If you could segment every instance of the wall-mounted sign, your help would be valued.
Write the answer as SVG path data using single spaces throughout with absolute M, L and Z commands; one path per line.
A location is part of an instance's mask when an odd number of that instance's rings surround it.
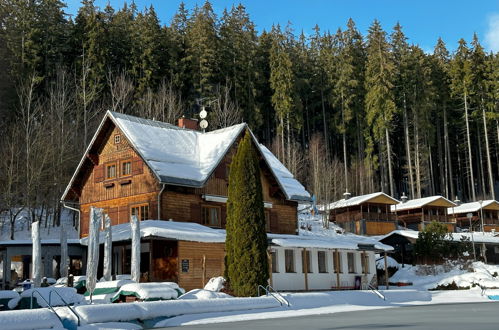
M 182 273 L 183 272 L 188 272 L 189 270 L 189 260 L 187 259 L 182 259 L 181 264 Z

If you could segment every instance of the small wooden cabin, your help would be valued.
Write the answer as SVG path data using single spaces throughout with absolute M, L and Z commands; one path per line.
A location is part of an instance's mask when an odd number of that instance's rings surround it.
M 395 215 L 398 221 L 403 224 L 406 228 L 414 230 L 423 230 L 425 225 L 433 221 L 437 221 L 446 224 L 450 232 L 454 232 L 456 223 L 454 217 L 448 215 L 448 208 L 457 206 L 456 204 L 441 196 L 430 196 L 430 197 L 408 200 L 406 198 L 398 204 L 391 206 L 391 210 Z
M 470 229 L 470 223 L 473 230 L 481 230 L 482 219 L 483 219 L 484 231 L 492 231 L 499 232 L 499 202 L 492 200 L 485 200 L 483 201 L 464 203 L 448 209 L 448 214 L 453 216 L 455 219 L 458 227 L 463 228 Z M 470 213 L 471 218 L 467 217 Z
M 111 219 L 113 227 L 129 223 L 130 215 L 135 215 L 141 220 L 172 220 L 176 222 L 189 222 L 213 228 L 225 229 L 229 166 L 240 140 L 249 129 L 245 123 L 205 133 L 183 127 L 196 127 L 183 119 L 179 126 L 108 111 L 103 119 L 64 193 L 62 201 L 80 209 L 80 238 L 87 237 L 89 230 L 90 206 L 101 208 Z M 261 178 L 268 233 L 292 234 L 296 236 L 298 227 L 297 206 L 299 201 L 309 201 L 310 195 L 276 157 L 251 134 L 260 159 Z M 177 243 L 153 237 L 145 240 L 143 248 L 151 251 L 148 258 L 150 266 L 155 265 L 153 270 L 144 268 L 144 278 L 155 281 L 170 280 L 182 275 L 182 260 L 187 257 L 220 250 L 218 245 L 207 247 L 204 242 L 190 243 Z M 117 265 L 113 272 L 126 271 L 127 248 L 117 251 L 117 258 L 123 258 L 124 268 Z M 217 252 L 219 263 L 223 263 L 223 254 Z M 196 273 L 201 271 L 200 265 L 196 263 Z M 190 245 L 187 249 L 181 249 L 181 245 Z M 194 288 L 186 284 L 185 289 Z M 164 255 L 176 257 L 168 259 Z
M 397 223 L 395 215 L 391 213 L 390 208 L 391 206 L 399 203 L 399 201 L 382 192 L 378 192 L 369 194 L 351 197 L 347 192 L 344 199 L 334 202 L 329 205 L 329 219 L 349 232 L 362 235 L 383 235 L 397 229 Z

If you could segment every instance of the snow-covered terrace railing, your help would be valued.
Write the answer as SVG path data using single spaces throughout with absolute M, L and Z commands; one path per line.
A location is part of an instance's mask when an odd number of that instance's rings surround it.
M 104 322 L 141 320 L 145 320 L 162 317 L 170 317 L 179 315 L 192 314 L 215 312 L 225 312 L 243 310 L 265 309 L 269 308 L 280 307 L 280 305 L 273 297 L 260 297 L 256 298 L 222 298 L 214 300 L 176 300 L 120 304 L 96 305 L 79 306 L 75 309 L 82 319 L 82 322 L 87 324 Z

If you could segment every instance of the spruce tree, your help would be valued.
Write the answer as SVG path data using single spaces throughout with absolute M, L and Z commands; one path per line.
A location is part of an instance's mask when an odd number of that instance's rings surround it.
M 237 152 L 232 161 L 230 168 L 227 209 L 226 240 L 226 277 L 233 292 L 237 296 L 256 296 L 258 284 L 265 286 L 269 277 L 267 255 L 267 237 L 265 227 L 265 221 L 262 190 L 260 175 L 259 159 L 252 140 L 250 132 L 246 131 L 245 135 L 239 144 Z

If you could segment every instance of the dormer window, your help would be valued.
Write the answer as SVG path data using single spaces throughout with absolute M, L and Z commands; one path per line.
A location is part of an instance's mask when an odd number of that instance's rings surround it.
M 119 135 L 115 135 L 114 138 L 114 143 L 116 144 L 120 144 L 121 140 L 121 136 Z

